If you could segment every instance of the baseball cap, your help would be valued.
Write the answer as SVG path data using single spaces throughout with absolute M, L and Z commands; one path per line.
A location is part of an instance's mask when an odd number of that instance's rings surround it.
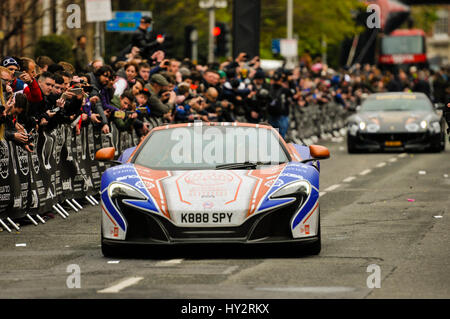
M 144 23 L 152 23 L 152 18 L 148 16 L 142 16 L 141 19 Z
M 160 74 L 155 74 L 151 76 L 150 82 L 155 83 L 162 86 L 168 86 L 169 84 L 169 83 L 165 77 Z
M 21 68 L 20 67 L 17 61 L 12 57 L 6 57 L 2 60 L 2 64 L 0 64 L 4 67 L 9 67 L 7 66 L 13 65 L 17 67 L 17 68 Z

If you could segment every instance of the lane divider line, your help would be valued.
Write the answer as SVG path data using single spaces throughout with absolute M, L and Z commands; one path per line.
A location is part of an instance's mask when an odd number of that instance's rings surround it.
M 363 171 L 358 175 L 363 176 L 364 176 L 370 173 L 371 173 L 372 170 L 371 169 L 367 169 Z
M 333 185 L 329 187 L 324 190 L 326 192 L 330 192 L 340 187 L 342 185 L 338 184 L 334 184 L 336 185 Z
M 126 279 L 122 281 L 117 284 L 105 289 L 97 291 L 97 293 L 117 293 L 126 288 L 136 284 L 143 279 L 145 279 L 142 277 L 129 277 L 131 278 L 126 278 Z
M 171 260 L 167 260 L 156 263 L 156 267 L 157 266 L 172 265 L 179 264 L 185 259 L 169 259 Z
M 386 164 L 385 162 L 382 162 L 376 165 L 377 168 L 381 168 L 387 165 Z
M 353 176 L 352 176 L 345 178 L 343 181 L 343 182 L 348 183 L 349 183 L 355 179 L 357 178 Z
M 327 192 L 319 192 L 319 197 L 320 197 L 324 196 Z
M 397 161 L 397 157 L 396 159 L 395 157 L 388 160 L 388 161 L 392 163 Z
M 400 158 L 404 158 L 409 154 L 405 153 L 401 153 L 401 154 L 397 156 Z

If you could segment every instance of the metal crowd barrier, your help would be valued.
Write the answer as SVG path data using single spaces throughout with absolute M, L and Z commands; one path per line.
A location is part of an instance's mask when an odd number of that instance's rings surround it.
M 74 130 L 70 125 L 61 125 L 49 132 L 41 132 L 33 134 L 35 150 L 31 153 L 9 141 L 0 140 L 0 227 L 10 232 L 14 229 L 20 231 L 19 220 L 28 219 L 36 226 L 40 223 L 46 223 L 42 215 L 51 212 L 57 213 L 64 219 L 68 218 L 72 212 L 78 212 L 84 208 L 80 203 L 84 201 L 94 206 L 100 204 L 96 198 L 100 186 L 102 174 L 111 164 L 94 161 L 96 151 L 104 147 L 115 146 L 118 154 L 127 148 L 137 145 L 139 139 L 136 134 L 118 130 L 114 123 L 111 123 L 111 134 L 102 134 L 99 128 L 89 124 L 82 127 L 80 135 L 75 135 Z M 156 126 L 161 123 L 155 122 L 149 126 Z
M 345 120 L 348 115 L 346 110 L 339 104 L 333 102 L 322 105 L 310 105 L 306 107 L 294 107 L 290 115 L 290 128 L 287 134 L 287 138 L 294 142 L 308 144 L 315 143 L 320 138 L 324 138 L 342 135 L 342 130 L 345 126 Z

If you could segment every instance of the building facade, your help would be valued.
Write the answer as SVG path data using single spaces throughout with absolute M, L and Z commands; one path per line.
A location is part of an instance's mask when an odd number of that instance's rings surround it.
M 431 65 L 437 66 L 441 66 L 450 65 L 450 26 L 449 22 L 450 8 L 450 4 L 445 6 L 440 6 L 437 11 L 438 18 L 434 25 L 432 32 L 428 35 L 427 40 L 428 57 Z

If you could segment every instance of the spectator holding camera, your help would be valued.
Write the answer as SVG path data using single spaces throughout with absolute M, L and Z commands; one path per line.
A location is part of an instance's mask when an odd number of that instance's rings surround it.
M 170 84 L 164 76 L 158 73 L 153 75 L 150 79 L 150 83 L 148 85 L 144 86 L 150 91 L 151 95 L 148 102 L 150 109 L 152 113 L 152 116 L 162 118 L 164 114 L 166 114 L 175 106 L 176 93 L 169 89 Z
M 11 141 L 16 144 L 25 148 L 28 152 L 32 152 L 34 148 L 31 135 L 25 128 L 29 120 L 27 117 L 28 108 L 29 104 L 27 99 L 25 95 L 21 93 L 17 93 L 16 95 L 10 97 L 6 114 L 5 123 L 5 139 Z M 36 130 L 36 126 L 30 129 L 30 133 Z

